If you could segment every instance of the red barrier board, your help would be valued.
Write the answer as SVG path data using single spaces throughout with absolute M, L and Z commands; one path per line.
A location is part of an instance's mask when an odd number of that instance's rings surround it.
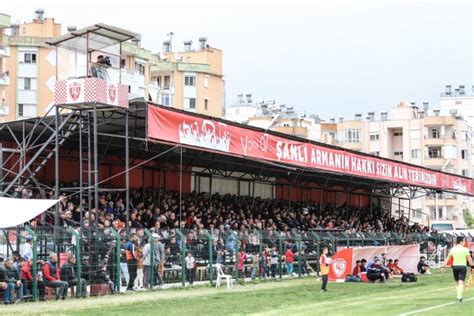
M 359 154 L 342 149 L 338 149 L 308 142 L 303 140 L 298 141 L 251 129 L 230 124 L 217 120 L 204 118 L 149 105 L 148 110 L 147 138 L 161 140 L 244 157 L 283 163 L 310 169 L 315 169 L 367 178 L 377 180 L 382 180 L 461 193 L 465 194 L 474 195 L 473 180 L 440 172 L 376 157 Z

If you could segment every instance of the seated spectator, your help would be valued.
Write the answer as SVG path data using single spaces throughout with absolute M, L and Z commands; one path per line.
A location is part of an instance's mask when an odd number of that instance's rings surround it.
M 13 296 L 15 289 L 17 294 L 17 301 L 22 302 L 23 300 L 23 285 L 21 281 L 20 275 L 18 270 L 14 268 L 12 259 L 8 259 L 5 261 L 4 268 L 0 272 L 0 282 L 5 283 L 6 285 L 4 296 L 4 304 L 15 304 L 15 301 Z
M 396 275 L 401 275 L 405 272 L 404 271 L 398 264 L 399 264 L 399 259 L 395 259 L 394 262 L 393 268 L 395 272 Z
M 361 262 L 362 261 L 358 260 L 357 259 L 356 264 L 353 270 L 352 275 L 353 276 L 360 276 L 361 270 Z
M 367 277 L 369 281 L 369 282 L 373 283 L 376 281 L 385 282 L 386 278 L 386 272 L 382 265 L 382 264 L 381 260 L 377 257 L 372 264 L 368 266 L 367 273 Z
M 361 274 L 363 272 L 367 272 L 367 261 L 366 259 L 362 259 L 361 261 L 360 270 Z
M 31 257 L 29 260 L 24 262 L 21 268 L 21 278 L 24 285 L 25 290 L 29 295 L 33 295 L 33 276 L 32 274 L 33 260 Z M 43 262 L 40 260 L 36 262 L 38 266 L 36 278 L 37 284 L 38 296 L 41 302 L 45 300 L 45 286 L 42 275 L 42 266 Z
M 75 273 L 76 258 L 74 254 L 69 254 L 68 257 L 68 261 L 62 265 L 61 269 L 60 270 L 60 280 L 68 282 L 68 287 L 78 286 L 77 277 Z M 80 285 L 80 289 L 81 297 L 85 298 L 86 296 L 87 298 L 87 287 L 86 280 L 82 278 L 80 280 L 81 284 Z M 79 291 L 76 291 L 76 295 L 79 295 Z
M 430 271 L 429 265 L 426 263 L 426 259 L 423 255 L 422 257 L 421 255 L 420 260 L 417 265 L 417 269 L 418 273 L 423 274 L 428 274 L 428 275 L 432 274 Z
M 67 295 L 67 290 L 69 286 L 68 282 L 60 280 L 59 276 L 59 272 L 57 266 L 57 254 L 51 253 L 48 261 L 44 264 L 43 268 L 45 283 L 46 287 L 48 287 L 56 289 L 56 293 L 55 298 L 57 300 L 60 298 L 65 299 Z
M 112 293 L 116 292 L 115 291 L 115 285 L 113 281 L 109 279 L 111 278 L 110 277 L 107 271 L 107 266 L 105 265 L 103 265 L 99 271 L 97 273 L 95 280 L 96 284 L 108 284 L 110 288 Z

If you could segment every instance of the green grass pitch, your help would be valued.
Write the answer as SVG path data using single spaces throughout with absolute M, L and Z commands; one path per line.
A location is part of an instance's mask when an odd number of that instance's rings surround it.
M 401 283 L 399 278 L 383 284 L 349 283 L 329 283 L 327 293 L 320 293 L 320 284 L 315 277 L 278 281 L 268 281 L 235 286 L 230 290 L 225 289 L 225 286 L 218 289 L 208 286 L 203 286 L 143 292 L 77 300 L 71 299 L 64 301 L 30 303 L 8 306 L 0 306 L 0 315 L 18 315 L 22 314 L 35 315 L 198 315 L 359 315 L 369 316 L 374 315 L 441 315 L 457 316 L 462 315 L 474 315 L 474 287 L 464 294 L 465 302 L 446 305 L 455 301 L 455 291 L 453 279 L 450 271 L 443 274 L 438 273 L 428 276 L 420 276 L 418 282 L 409 284 Z

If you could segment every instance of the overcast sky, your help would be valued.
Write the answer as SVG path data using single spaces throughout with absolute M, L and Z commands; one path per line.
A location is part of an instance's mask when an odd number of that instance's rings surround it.
M 471 0 L 329 0 L 311 1 L 289 0 L 192 1 L 188 0 L 156 1 L 134 0 L 96 1 L 85 0 L 77 1 L 30 0 L 26 1 L 2 1 L 1 12 L 12 15 L 12 21 L 30 21 L 37 7 L 44 8 L 46 17 L 53 17 L 64 26 L 75 25 L 80 28 L 98 22 L 114 25 L 142 34 L 143 47 L 157 53 L 170 30 L 174 33 L 173 46 L 182 50 L 184 40 L 192 39 L 196 45 L 199 36 L 207 36 L 210 45 L 224 51 L 224 70 L 228 106 L 235 102 L 237 93 L 252 93 L 257 100 L 274 100 L 325 118 L 344 116 L 352 117 L 355 112 L 380 111 L 388 109 L 402 100 L 420 102 L 427 100 L 432 105 L 437 104 L 439 95 L 446 84 L 458 85 L 463 84 L 470 88 L 473 83 L 473 9 Z

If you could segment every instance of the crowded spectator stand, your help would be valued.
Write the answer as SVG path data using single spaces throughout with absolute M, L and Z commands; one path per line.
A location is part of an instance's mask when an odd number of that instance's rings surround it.
M 412 199 L 439 191 L 473 196 L 473 184 L 471 179 L 281 134 L 149 103 L 142 99 L 127 100 L 127 87 L 120 82 L 120 56 L 122 42 L 134 39 L 135 33 L 102 24 L 97 24 L 49 41 L 56 48 L 57 64 L 56 103 L 47 116 L 0 124 L 1 196 L 22 199 L 58 200 L 55 207 L 12 229 L 5 230 L 5 253 L 8 257 L 29 239 L 33 242 L 32 275 L 39 272 L 38 261 L 49 262 L 52 253 L 58 254 L 58 269 L 70 253 L 75 253 L 75 275 L 78 285 L 84 276 L 89 285 L 104 285 L 114 291 L 120 291 L 123 283 L 130 290 L 179 281 L 184 285 L 189 274 L 185 269 L 198 271 L 197 278 L 215 279 L 215 263 L 238 279 L 280 277 L 294 267 L 297 275 L 319 270 L 318 263 L 321 247 L 328 246 L 334 254 L 339 247 L 412 243 L 442 240 L 439 236 L 410 220 Z M 71 55 L 84 61 L 71 69 Z M 113 82 L 94 75 L 105 70 Z M 32 296 L 36 298 L 36 283 L 33 277 Z M 401 207 L 401 200 L 408 200 L 408 208 Z M 145 245 L 150 257 L 142 258 Z M 292 258 L 293 262 L 285 262 L 285 257 Z

